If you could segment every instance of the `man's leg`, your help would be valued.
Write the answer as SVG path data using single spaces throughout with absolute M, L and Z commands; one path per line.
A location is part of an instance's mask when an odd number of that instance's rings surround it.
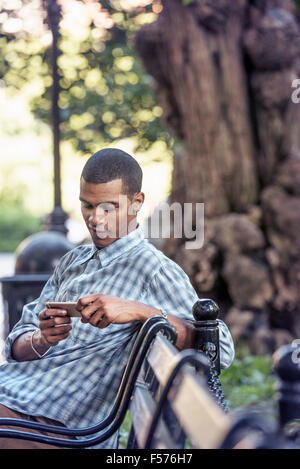
M 17 439 L 9 438 L 0 438 L 0 449 L 61 449 L 61 447 L 55 446 L 33 441 Z M 38 417 L 26 415 L 8 408 L 1 404 L 0 405 L 0 418 L 14 418 L 33 421 L 50 424 L 54 425 L 63 426 L 61 423 L 44 417 Z M 1 425 L 0 428 L 10 428 L 15 430 L 19 430 L 27 432 L 32 432 L 52 436 L 57 436 L 61 438 L 68 438 L 75 439 L 69 436 L 61 435 L 56 435 L 52 433 L 38 431 L 31 429 L 26 429 L 23 427 L 19 427 L 11 426 L 5 427 Z

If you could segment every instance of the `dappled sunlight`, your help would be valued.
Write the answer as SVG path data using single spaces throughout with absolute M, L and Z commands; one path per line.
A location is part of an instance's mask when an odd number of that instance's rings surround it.
M 112 27 L 114 23 L 106 9 L 102 7 L 100 3 L 96 1 L 82 2 L 76 2 L 73 0 L 64 0 L 60 2 L 63 9 L 63 17 L 60 26 L 72 36 L 76 37 L 77 40 L 83 40 L 87 38 L 88 28 L 92 22 L 96 27 L 104 30 Z
M 0 89 L 0 97 L 1 109 L 5 109 L 5 114 L 0 112 L 0 129 L 1 151 L 0 169 L 2 176 L 0 188 L 1 199 L 5 193 L 13 191 L 13 193 L 22 195 L 22 199 L 25 207 L 34 214 L 39 216 L 49 211 L 52 205 L 52 168 L 53 164 L 51 147 L 52 143 L 51 131 L 47 126 L 35 121 L 29 110 L 26 100 L 22 96 L 8 97 L 5 92 L 5 89 Z
M 144 24 L 154 21 L 157 16 L 151 8 L 152 1 L 121 2 L 115 1 L 103 7 L 95 0 L 88 1 L 62 0 L 61 5 L 60 38 L 59 43 L 60 53 L 58 59 L 61 92 L 59 98 L 62 140 L 68 140 L 72 142 L 75 151 L 92 153 L 96 147 L 106 145 L 116 139 L 135 137 L 139 149 L 148 150 L 158 137 L 172 145 L 172 137 L 161 125 L 160 119 L 162 112 L 156 101 L 152 87 L 154 81 L 145 72 L 133 45 L 134 34 Z M 9 94 L 25 93 L 31 110 L 37 118 L 49 124 L 51 120 L 51 94 L 52 80 L 49 49 L 49 32 L 45 26 L 35 35 L 23 27 L 22 18 L 41 7 L 41 0 L 30 1 L 26 3 L 25 13 L 7 7 L 8 3 L 1 0 L 5 15 L 0 17 L 0 29 L 4 27 L 9 18 L 20 20 L 19 29 L 11 33 L 12 37 L 8 36 L 5 32 L 0 40 L 0 48 L 4 51 L 2 64 L 4 84 Z M 37 22 L 43 23 L 45 12 L 31 16 Z
M 8 97 L 2 87 L 0 91 L 1 108 L 6 110 L 6 114 L 0 113 L 0 136 L 2 144 L 0 166 L 0 193 L 5 193 L 13 187 L 16 192 L 22 191 L 22 199 L 25 207 L 32 213 L 38 216 L 43 216 L 51 211 L 53 207 L 53 174 L 52 141 L 51 130 L 45 125 L 37 122 L 31 114 L 24 97 Z M 111 146 L 122 149 L 134 155 L 141 165 L 144 173 L 143 187 L 146 197 L 144 205 L 139 216 L 141 223 L 151 214 L 157 205 L 168 197 L 171 187 L 172 153 L 163 141 L 158 141 L 154 143 L 151 149 L 146 152 L 134 152 L 136 142 L 132 138 L 114 142 Z M 90 155 L 82 156 L 80 152 L 76 152 L 70 142 L 65 141 L 61 144 L 62 166 L 62 206 L 82 227 L 82 234 L 85 228 L 81 219 L 80 205 L 78 201 L 79 191 L 79 178 L 85 162 Z M 87 112 L 79 116 L 71 116 L 75 118 L 82 119 L 83 125 L 77 128 L 84 128 L 90 116 Z M 115 117 L 108 113 L 103 118 L 109 121 Z M 155 181 L 155 192 L 153 188 L 153 181 Z M 154 161 L 159 157 L 160 163 Z M 95 151 L 101 148 L 97 147 Z
M 79 178 L 84 163 L 91 154 L 105 147 L 112 146 L 123 149 L 136 157 L 144 171 L 143 189 L 146 194 L 146 201 L 140 213 L 141 224 L 152 213 L 156 205 L 168 197 L 171 185 L 172 153 L 170 149 L 173 140 L 159 122 L 163 111 L 156 101 L 152 88 L 153 80 L 145 72 L 133 47 L 133 35 L 141 26 L 156 19 L 155 7 L 161 3 L 155 0 L 113 1 L 106 8 L 95 0 L 60 0 L 61 11 L 59 47 L 61 52 L 58 59 L 61 91 L 59 95 L 61 142 L 61 181 L 62 207 L 76 223 L 84 229 L 78 200 Z M 41 8 L 42 0 L 1 0 L 0 29 L 3 34 L 0 40 L 2 76 L 0 83 L 0 95 L 1 109 L 0 116 L 1 130 L 0 191 L 2 203 L 14 204 L 13 200 L 22 200 L 20 209 L 41 218 L 53 210 L 54 200 L 53 138 L 51 128 L 51 96 L 52 78 L 50 52 L 52 38 L 46 22 L 46 11 Z M 9 196 L 12 186 L 15 193 L 14 197 Z M 153 190 L 153 181 L 155 181 L 155 194 Z

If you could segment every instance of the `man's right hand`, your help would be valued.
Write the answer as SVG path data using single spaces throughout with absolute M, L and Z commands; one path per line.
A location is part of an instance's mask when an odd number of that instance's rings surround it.
M 51 346 L 58 344 L 60 341 L 65 339 L 69 334 L 72 327 L 71 322 L 71 318 L 67 314 L 67 310 L 47 308 L 41 312 L 38 317 L 39 319 L 40 338 L 42 342 Z M 39 338 L 39 334 L 36 334 L 37 339 Z
M 39 323 L 39 328 L 34 331 L 31 330 L 22 334 L 16 338 L 12 345 L 12 357 L 18 361 L 26 361 L 35 360 L 39 358 L 33 349 L 31 345 L 41 356 L 47 352 L 51 346 L 55 345 L 66 338 L 67 338 L 72 327 L 70 318 L 65 310 L 52 309 L 47 308 L 38 315 Z

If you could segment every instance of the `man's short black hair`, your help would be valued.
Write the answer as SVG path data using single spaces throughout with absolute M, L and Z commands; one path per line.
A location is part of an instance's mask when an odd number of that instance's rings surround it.
M 106 183 L 116 179 L 122 179 L 123 185 L 123 189 L 127 194 L 131 196 L 136 193 L 141 191 L 142 181 L 142 169 L 136 160 L 129 154 L 119 149 L 111 148 L 107 148 L 99 151 L 94 154 L 89 158 L 84 167 L 81 176 L 87 182 L 97 184 Z

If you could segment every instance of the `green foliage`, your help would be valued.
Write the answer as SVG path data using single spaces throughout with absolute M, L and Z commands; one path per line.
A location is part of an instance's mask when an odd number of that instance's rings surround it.
M 232 364 L 228 369 L 222 371 L 220 378 L 225 398 L 231 410 L 250 405 L 260 405 L 264 402 L 269 409 L 274 405 L 274 398 L 276 382 L 272 371 L 271 360 L 270 356 L 248 356 L 243 358 L 236 358 Z
M 152 6 L 123 10 L 119 1 L 115 0 L 110 2 L 102 2 L 106 9 L 106 23 L 96 25 L 92 23 L 79 30 L 66 28 L 61 21 L 59 47 L 61 52 L 58 61 L 61 91 L 59 103 L 61 111 L 60 115 L 62 139 L 70 141 L 77 150 L 90 153 L 116 140 L 133 136 L 137 144 L 136 150 L 146 150 L 158 139 L 170 145 L 172 141 L 170 136 L 160 123 L 161 109 L 157 104 L 152 86 L 152 78 L 146 74 L 141 61 L 135 49 L 134 38 L 137 31 L 143 24 L 155 20 L 156 16 L 152 11 Z M 7 88 L 13 91 L 27 92 L 30 99 L 32 109 L 36 116 L 49 124 L 51 116 L 51 88 L 52 84 L 50 52 L 49 45 L 45 45 L 40 38 L 33 38 L 28 34 L 14 35 L 5 33 L 0 38 L 0 75 L 3 79 Z
M 131 419 L 129 411 L 127 411 L 125 418 L 120 429 L 120 437 L 119 444 L 120 448 L 126 448 L 127 444 L 127 442 L 131 426 Z
M 0 252 L 13 252 L 21 242 L 28 236 L 38 231 L 41 223 L 39 218 L 35 217 L 27 211 L 21 205 L 9 204 L 6 202 L 0 201 L 1 222 L 0 225 Z

